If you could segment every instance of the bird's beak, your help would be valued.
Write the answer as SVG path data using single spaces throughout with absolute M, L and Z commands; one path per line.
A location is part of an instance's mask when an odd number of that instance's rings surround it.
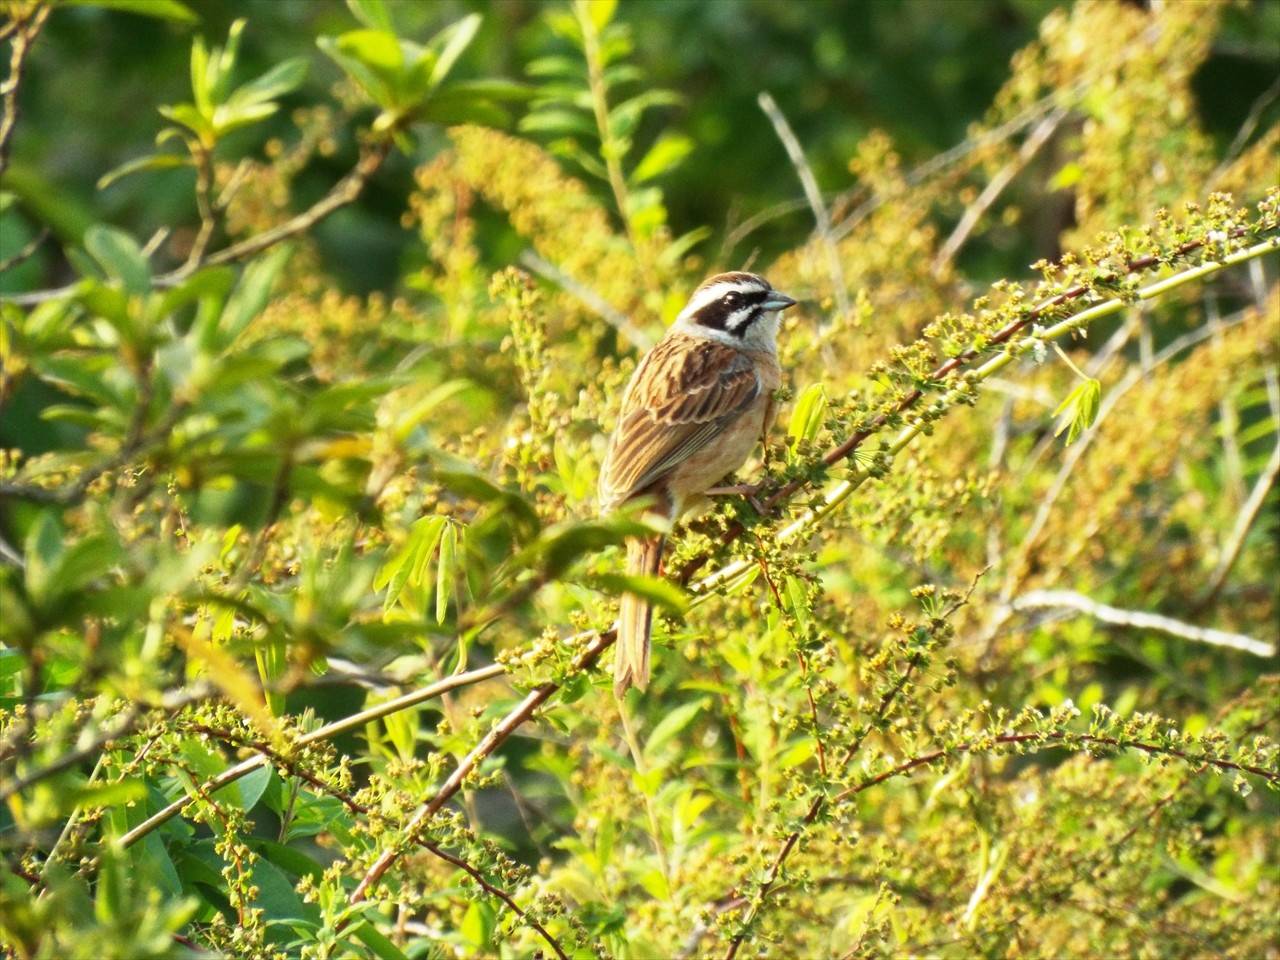
M 798 302 L 791 297 L 777 291 L 771 291 L 767 299 L 763 303 L 762 305 L 766 311 L 776 311 L 783 310 L 794 305 Z

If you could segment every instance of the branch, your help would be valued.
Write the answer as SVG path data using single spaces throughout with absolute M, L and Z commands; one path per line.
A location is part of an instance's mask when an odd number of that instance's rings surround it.
M 1272 237 L 1218 260 L 1203 263 L 1138 289 L 1133 296 L 1140 300 L 1151 299 L 1232 266 L 1280 250 L 1280 237 Z M 821 506 L 809 508 L 774 536 L 778 542 L 790 541 L 830 514 L 872 476 L 868 470 L 856 467 L 852 476 L 823 491 Z M 912 410 L 923 396 L 923 389 L 913 389 L 890 413 L 883 414 L 821 457 L 821 463 L 829 467 L 847 458 L 892 418 Z M 1046 341 L 1057 339 L 1123 309 L 1128 303 L 1119 297 L 1100 302 L 1041 331 L 1037 336 Z M 1089 288 L 1080 285 L 1041 303 L 997 332 L 987 342 L 993 346 L 1005 344 L 1016 334 L 1055 307 L 1083 296 Z M 701 594 L 744 573 L 750 567 L 750 561 L 738 559 L 695 583 L 694 589 Z M 973 383 L 984 381 L 1013 362 L 1018 352 L 1006 350 L 992 357 L 966 375 Z M 886 448 L 887 456 L 896 456 L 926 428 L 922 419 L 905 427 Z M 766 515 L 809 483 L 807 479 L 795 479 L 783 485 L 762 504 Z M 978 355 L 969 349 L 943 363 L 929 377 L 938 382 Z M 705 555 L 693 559 L 680 574 L 685 584 L 710 557 Z M 1129 273 L 1154 265 L 1157 259 L 1153 255 L 1129 263 Z M 956 401 L 961 392 L 953 387 L 938 402 L 944 407 Z M 742 534 L 742 526 L 735 523 L 726 531 L 723 541 L 730 542 Z M 1202 241 L 1193 241 L 1179 248 L 1179 256 L 1202 245 Z
M 933 274 L 936 278 L 954 258 L 982 217 L 1004 190 L 1050 138 L 1069 112 L 1065 107 L 1059 107 L 1041 121 L 1024 142 L 1018 152 L 988 183 L 972 204 L 968 206 L 955 228 L 935 257 L 932 267 Z
M 487 757 L 502 745 L 516 729 L 529 719 L 559 688 L 558 682 L 550 681 L 534 689 L 494 727 L 463 760 L 434 796 L 418 808 L 404 829 L 409 832 L 415 832 L 428 822 L 434 815 L 461 787 L 464 779 Z M 370 888 L 377 884 L 399 857 L 399 852 L 392 847 L 383 852 L 366 873 L 352 895 L 351 902 L 358 903 L 365 899 Z M 613 630 L 598 634 L 578 658 L 574 665 L 574 674 L 587 670 L 614 641 L 616 636 Z
M 280 753 L 267 743 L 243 738 L 204 724 L 191 725 L 192 730 L 255 752 L 264 762 L 269 761 L 290 775 L 304 780 L 319 792 L 336 798 L 353 812 L 365 817 L 379 817 L 380 813 L 357 801 L 351 795 L 310 772 Z M 416 833 L 412 838 L 415 843 L 439 858 L 461 869 L 474 879 L 481 888 L 507 905 L 512 911 L 541 935 L 560 960 L 569 960 L 559 942 L 537 919 L 532 917 L 516 903 L 512 896 L 486 879 L 481 871 L 463 858 L 448 852 L 433 842 Z M 201 788 L 202 793 L 209 792 Z
M 21 777 L 16 777 L 0 788 L 0 803 L 37 783 L 56 775 L 92 757 L 99 755 L 113 742 L 134 732 L 150 710 L 157 709 L 167 714 L 171 714 L 192 704 L 212 698 L 215 694 L 214 686 L 207 684 L 201 684 L 189 689 L 176 691 L 165 695 L 161 703 L 154 707 L 132 704 L 116 721 L 110 729 L 47 765 Z
M 333 738 L 361 727 L 365 724 L 427 701 L 451 690 L 497 677 L 505 672 L 505 668 L 497 663 L 486 667 L 447 677 L 437 682 L 331 723 L 299 738 L 295 745 L 302 746 Z M 176 815 L 190 802 L 190 798 L 183 797 L 164 808 L 125 834 L 121 839 L 122 846 L 126 848 L 149 834 Z M 244 761 L 207 780 L 200 788 L 203 792 L 210 793 L 242 777 L 266 764 L 268 757 L 261 755 Z
M 390 150 L 390 141 L 379 141 L 363 148 L 356 166 L 313 206 L 278 225 L 214 253 L 200 258 L 153 279 L 153 285 L 158 288 L 174 287 L 203 267 L 223 265 L 246 259 L 310 229 L 334 212 L 357 199 L 371 177 L 382 165 Z M 0 295 L 0 300 L 25 306 L 37 304 L 73 294 L 79 288 L 79 283 L 57 288 L 12 295 Z
M 639 350 L 646 350 L 653 345 L 654 339 L 646 333 L 633 325 L 625 315 L 603 299 L 600 295 L 540 256 L 535 250 L 524 250 L 517 259 L 518 263 L 564 290 L 582 303 L 621 333 Z
M 6 170 L 8 165 L 10 144 L 20 111 L 18 100 L 18 95 L 27 58 L 50 13 L 51 6 L 41 5 L 35 8 L 28 19 L 20 21 L 16 19 L 11 23 L 12 33 L 9 75 L 0 87 L 0 175 Z
M 1203 607 L 1212 601 L 1221 589 L 1240 554 L 1245 540 L 1262 507 L 1271 488 L 1280 474 L 1280 443 L 1278 443 L 1241 510 L 1218 564 L 1210 578 L 1204 597 L 1199 601 L 1198 606 Z M 1275 654 L 1272 647 L 1268 655 Z
M 50 235 L 50 229 L 46 226 L 40 229 L 37 234 L 16 253 L 0 261 L 0 274 L 7 272 L 29 259 L 39 248 Z
M 1010 605 L 1016 611 L 1039 609 L 1069 609 L 1092 617 L 1102 622 L 1122 626 L 1153 630 L 1192 641 L 1239 650 L 1262 657 L 1275 656 L 1275 645 L 1254 639 L 1246 635 L 1192 625 L 1166 616 L 1142 611 L 1124 610 L 1095 601 L 1082 594 L 1067 590 L 1032 590 L 1014 599 Z M 1275 460 L 1280 464 L 1280 447 Z
M 1208 765 L 1221 770 L 1252 774 L 1273 785 L 1280 784 L 1280 771 L 1272 770 L 1209 756 L 1194 756 L 1183 751 L 1161 745 L 1110 737 L 1057 731 L 1051 732 L 1000 735 L 981 740 L 971 741 L 918 756 L 878 775 L 869 778 L 843 791 L 834 798 L 834 803 L 840 803 L 888 780 L 922 766 L 931 765 L 953 754 L 984 751 L 996 744 L 1030 744 L 1034 747 L 1048 749 L 1081 749 L 1080 745 L 1090 744 L 1121 749 L 1133 749 L 1153 755 L 1172 756 L 1193 765 Z
M 768 91 L 759 94 L 757 102 L 772 124 L 777 135 L 784 147 L 801 183 L 806 199 L 814 216 L 816 228 L 825 253 L 840 321 L 844 323 L 850 316 L 847 289 L 838 249 L 835 242 L 830 216 L 824 204 L 818 184 L 801 146 L 786 118 Z

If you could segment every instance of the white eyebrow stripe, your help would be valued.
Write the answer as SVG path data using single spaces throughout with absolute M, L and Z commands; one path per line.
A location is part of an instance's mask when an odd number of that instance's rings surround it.
M 732 292 L 743 294 L 760 293 L 765 289 L 757 283 L 746 281 L 721 281 L 696 293 L 679 315 L 678 320 L 686 318 L 696 313 L 702 308 Z

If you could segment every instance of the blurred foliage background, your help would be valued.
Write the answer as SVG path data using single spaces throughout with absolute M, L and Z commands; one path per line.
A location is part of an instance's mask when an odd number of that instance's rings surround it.
M 1276 683 L 1280 357 L 1280 5 L 1262 0 L 1051 3 L 1046 0 L 492 0 L 3 0 L 5 51 L 23 66 L 0 198 L 0 942 L 11 957 L 821 956 L 1279 956 L 1280 697 Z M 789 381 L 770 446 L 741 471 L 768 504 L 733 498 L 680 528 L 662 581 L 621 578 L 621 545 L 634 520 L 596 517 L 595 476 L 626 376 L 706 273 L 749 266 L 801 300 L 780 341 Z M 606 677 L 618 591 L 643 590 L 660 604 L 653 688 L 615 703 Z

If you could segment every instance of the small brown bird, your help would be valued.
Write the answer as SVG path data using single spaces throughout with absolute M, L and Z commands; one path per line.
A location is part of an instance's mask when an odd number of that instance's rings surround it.
M 699 286 L 666 334 L 643 358 L 625 389 L 620 415 L 600 477 L 599 496 L 602 512 L 607 514 L 628 501 L 643 497 L 655 501 L 646 515 L 667 528 L 717 481 L 740 467 L 772 421 L 773 393 L 781 382 L 776 343 L 780 312 L 797 301 L 774 290 L 764 278 L 751 273 L 735 272 L 714 275 Z M 621 696 L 631 684 L 644 691 L 649 678 L 651 607 L 646 599 L 627 592 L 622 596 L 615 661 L 615 691 Z M 627 541 L 627 573 L 634 575 L 657 575 L 665 537 L 656 534 Z

